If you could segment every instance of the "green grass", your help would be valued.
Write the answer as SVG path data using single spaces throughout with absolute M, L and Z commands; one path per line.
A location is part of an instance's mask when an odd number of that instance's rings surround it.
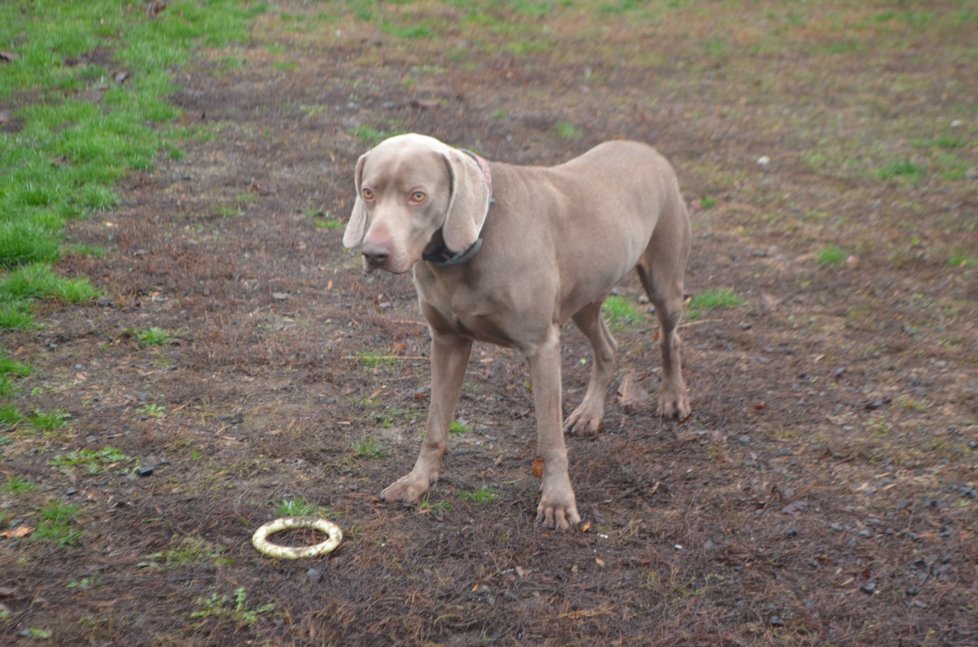
M 142 564 L 148 567 L 157 567 L 177 568 L 187 566 L 222 566 L 231 564 L 233 560 L 225 555 L 226 549 L 220 545 L 196 536 L 186 536 L 178 540 L 171 540 L 171 545 L 166 550 L 150 555 L 148 560 Z
M 28 365 L 14 360 L 8 357 L 4 348 L 0 345 L 0 397 L 9 397 L 15 394 L 17 390 L 15 383 L 9 378 L 13 377 L 28 377 L 32 372 L 32 368 Z
M 19 476 L 14 475 L 7 478 L 5 482 L 0 487 L 0 492 L 8 494 L 24 494 L 32 492 L 36 489 L 36 484 L 29 480 Z
M 0 64 L 0 103 L 9 108 L 17 128 L 0 133 L 0 328 L 23 329 L 33 327 L 32 301 L 51 298 L 85 302 L 98 294 L 86 280 L 61 278 L 51 267 L 62 256 L 62 228 L 68 220 L 116 207 L 121 200 L 114 183 L 130 172 L 152 170 L 158 153 L 177 151 L 173 143 L 180 133 L 163 131 L 157 127 L 176 118 L 180 111 L 166 101 L 176 88 L 171 76 L 174 69 L 188 61 L 192 49 L 201 44 L 217 47 L 246 39 L 251 18 L 266 9 L 263 1 L 214 0 L 205 4 L 192 0 L 173 0 L 154 18 L 131 0 L 89 0 L 85 2 L 35 2 L 31 0 L 10 0 L 0 4 L 0 42 L 15 58 Z M 115 81 L 112 73 L 125 70 L 129 75 L 123 84 Z M 11 290 L 11 279 L 19 285 Z
M 974 267 L 978 267 L 978 257 L 965 254 L 953 254 L 949 257 L 947 262 L 949 266 L 967 268 Z
M 878 172 L 879 178 L 885 181 L 893 179 L 902 179 L 914 184 L 918 182 L 923 178 L 924 170 L 921 166 L 909 160 L 898 160 L 889 163 L 880 168 Z
M 0 427 L 13 427 L 23 422 L 24 417 L 16 407 L 12 405 L 4 405 L 0 407 Z
M 345 226 L 344 222 L 335 216 L 331 211 L 313 208 L 309 208 L 304 211 L 305 217 L 313 219 L 314 224 L 317 228 L 329 230 L 337 230 L 341 229 Z
M 166 416 L 166 406 L 153 403 L 149 403 L 142 406 L 137 409 L 137 413 L 146 418 L 161 419 Z
M 49 465 L 74 469 L 82 469 L 87 475 L 94 475 L 124 464 L 131 463 L 134 459 L 115 447 L 109 446 L 99 450 L 84 449 L 57 456 L 49 461 Z
M 460 490 L 457 495 L 459 499 L 480 504 L 487 504 L 495 501 L 498 497 L 498 493 L 493 489 L 486 487 L 480 487 L 480 488 Z
M 67 420 L 71 417 L 68 413 L 58 410 L 48 411 L 37 410 L 22 419 L 37 431 L 52 431 L 63 428 L 67 425 Z
M 367 351 L 357 352 L 357 358 L 363 367 L 370 369 L 377 369 L 386 368 L 394 365 L 398 362 L 398 357 Z
M 389 454 L 381 443 L 372 439 L 364 439 L 366 440 L 356 442 L 352 444 L 351 448 L 357 458 L 370 459 L 383 459 Z
M 602 311 L 606 319 L 611 327 L 619 330 L 627 325 L 638 325 L 645 322 L 645 316 L 635 304 L 625 296 L 612 295 L 607 298 L 602 306 Z
M 289 499 L 280 501 L 277 507 L 277 516 L 284 517 L 310 516 L 316 514 L 317 510 L 316 506 L 303 499 Z
M 461 435 L 469 432 L 470 428 L 464 423 L 457 420 L 451 422 L 449 429 L 450 433 L 456 435 Z
M 373 146 L 390 137 L 396 134 L 397 132 L 378 129 L 364 124 L 353 129 L 350 134 L 365 144 Z
M 571 122 L 563 121 L 557 124 L 555 128 L 558 137 L 565 139 L 580 139 L 583 135 L 583 131 Z
M 275 609 L 275 605 L 271 603 L 254 607 L 248 606 L 246 590 L 242 587 L 238 587 L 231 596 L 214 593 L 209 596 L 197 598 L 197 607 L 190 615 L 190 619 L 207 620 L 219 618 L 226 618 L 248 627 L 254 625 L 258 620 L 260 615 L 271 612 Z
M 816 255 L 816 259 L 819 264 L 825 266 L 839 266 L 844 264 L 848 255 L 846 251 L 840 247 L 835 245 L 826 245 L 819 250 Z
M 82 534 L 81 530 L 77 529 L 73 525 L 79 510 L 78 506 L 52 501 L 47 504 L 38 511 L 38 522 L 32 536 L 33 540 L 49 542 L 62 546 L 69 547 L 77 546 Z
M 146 329 L 134 330 L 130 331 L 141 346 L 145 347 L 166 345 L 172 342 L 172 337 L 165 329 L 154 326 Z
M 704 292 L 693 296 L 690 300 L 687 306 L 687 318 L 693 320 L 701 318 L 705 312 L 712 310 L 733 308 L 738 307 L 743 304 L 743 298 L 730 288 L 722 288 Z

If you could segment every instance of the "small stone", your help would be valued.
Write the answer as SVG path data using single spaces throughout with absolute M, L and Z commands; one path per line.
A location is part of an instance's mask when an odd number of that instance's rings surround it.
M 275 300 L 287 300 L 290 296 L 286 293 L 282 292 L 273 292 L 271 296 Z
M 309 581 L 314 583 L 320 581 L 322 576 L 321 572 L 315 568 L 309 568 L 306 572 L 306 576 Z
M 884 397 L 871 400 L 865 404 L 865 410 L 875 410 L 880 408 L 890 403 L 891 399 L 888 397 Z
M 950 127 L 955 129 L 960 128 L 964 125 L 964 124 L 963 120 L 959 119 L 955 119 L 950 122 Z
M 745 434 L 740 436 L 739 435 L 738 442 L 743 445 L 747 445 L 750 444 L 751 440 L 750 436 Z
M 136 475 L 140 477 L 147 477 L 152 475 L 155 470 L 155 466 L 141 466 L 136 469 Z
M 905 592 L 906 596 L 910 597 L 914 597 L 919 594 L 919 589 L 916 587 L 908 587 Z
M 860 257 L 855 254 L 851 254 L 846 257 L 845 264 L 848 269 L 856 269 L 860 262 Z
M 766 156 L 762 156 L 757 159 L 757 165 L 763 168 L 767 167 L 771 161 L 770 157 Z
M 876 590 L 876 586 L 875 582 L 869 581 L 861 585 L 860 590 L 864 593 L 869 594 L 873 594 Z
M 776 627 L 785 627 L 785 621 L 780 617 L 775 615 L 771 617 L 769 621 L 771 626 Z

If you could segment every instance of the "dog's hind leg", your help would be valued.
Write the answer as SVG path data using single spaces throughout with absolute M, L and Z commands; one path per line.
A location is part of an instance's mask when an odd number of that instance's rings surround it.
M 642 284 L 655 307 L 660 326 L 660 345 L 662 356 L 663 375 L 659 403 L 660 415 L 682 419 L 691 413 L 687 389 L 682 373 L 681 342 L 678 330 L 683 314 L 684 305 L 683 301 L 684 277 L 689 252 L 690 229 L 685 207 L 678 195 L 662 215 L 648 246 L 636 268 Z
M 592 348 L 592 363 L 587 392 L 582 402 L 568 417 L 563 425 L 566 432 L 573 433 L 579 432 L 590 433 L 598 431 L 603 415 L 607 389 L 613 375 L 617 345 L 601 314 L 602 300 L 588 305 L 573 316 L 573 320 L 589 341 Z

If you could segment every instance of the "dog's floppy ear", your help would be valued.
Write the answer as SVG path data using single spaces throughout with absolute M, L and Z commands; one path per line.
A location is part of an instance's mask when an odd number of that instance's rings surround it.
M 356 197 L 350 217 L 345 230 L 342 242 L 345 248 L 354 248 L 360 246 L 366 233 L 367 217 L 367 212 L 361 196 L 361 180 L 363 168 L 366 160 L 367 154 L 363 154 L 358 160 L 356 166 L 355 175 Z
M 489 208 L 490 190 L 482 170 L 473 157 L 457 149 L 449 149 L 445 154 L 451 176 L 451 193 L 442 232 L 444 241 L 449 250 L 456 252 L 466 251 L 478 239 Z

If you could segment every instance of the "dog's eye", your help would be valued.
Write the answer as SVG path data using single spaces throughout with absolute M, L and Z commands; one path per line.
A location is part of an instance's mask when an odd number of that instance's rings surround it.
M 374 194 L 372 190 L 368 188 L 363 188 L 361 192 L 363 198 L 368 201 L 374 199 Z
M 423 203 L 426 199 L 426 194 L 421 191 L 415 191 L 411 193 L 410 199 L 412 203 L 419 204 Z

